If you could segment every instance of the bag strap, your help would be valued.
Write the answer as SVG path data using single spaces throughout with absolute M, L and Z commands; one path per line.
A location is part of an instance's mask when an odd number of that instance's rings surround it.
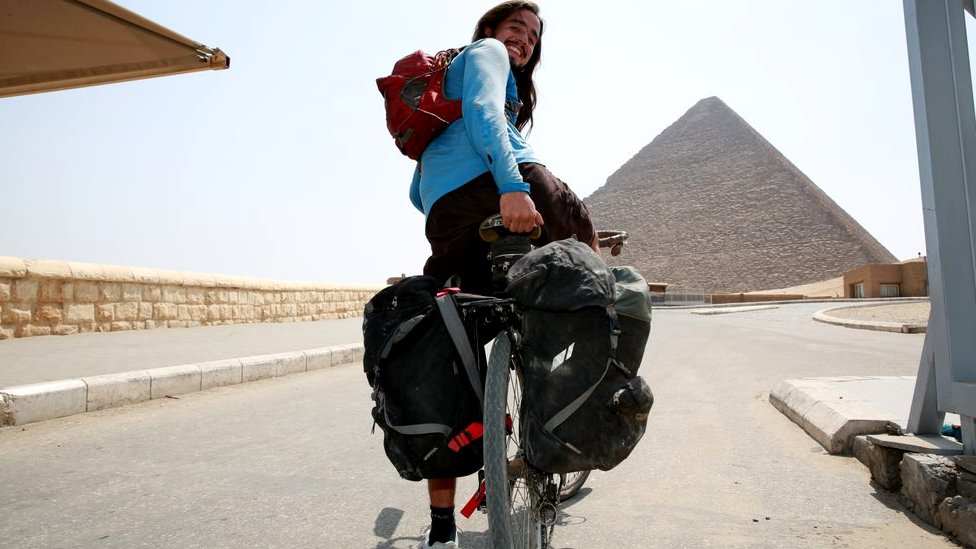
M 611 363 L 616 362 L 612 357 L 607 361 L 603 372 L 597 381 L 586 390 L 586 391 L 557 413 L 544 424 L 544 428 L 552 434 L 551 432 L 578 410 L 582 405 L 602 382 L 608 371 Z
M 447 330 L 461 358 L 463 366 L 469 381 L 482 407 L 484 403 L 484 397 L 477 368 L 476 359 L 465 329 L 457 310 L 453 295 L 449 293 L 436 298 L 436 302 Z
M 436 302 L 442 318 L 454 345 L 460 356 L 467 376 L 479 399 L 483 406 L 483 391 L 480 384 L 480 378 L 478 374 L 475 356 L 451 294 L 446 294 L 436 298 Z M 399 426 L 393 424 L 384 406 L 384 418 L 387 425 L 392 429 L 404 435 L 415 435 L 438 434 L 448 438 L 454 429 L 446 424 L 432 423 L 423 423 Z M 404 323 L 390 341 L 382 353 L 385 358 L 393 341 L 402 338 L 404 334 L 410 331 L 422 317 L 422 315 Z
M 413 328 L 423 320 L 424 316 L 425 315 L 421 314 L 399 324 L 392 334 L 388 337 L 386 342 L 381 351 L 379 359 L 387 359 L 394 345 L 406 337 Z
M 414 424 L 402 426 L 397 426 L 392 423 L 384 406 L 384 418 L 387 425 L 392 429 L 404 435 L 415 435 L 438 434 L 448 437 L 452 431 L 451 427 L 443 424 L 429 423 Z
M 609 357 L 611 362 L 629 378 L 635 375 L 617 359 L 617 354 L 619 338 L 621 331 L 619 321 L 614 304 L 610 304 L 606 308 L 609 325 L 610 343 Z
M 631 372 L 622 364 L 616 358 L 620 330 L 619 323 L 613 304 L 606 307 L 608 317 L 610 344 L 609 356 L 600 378 L 578 397 L 548 420 L 543 427 L 555 438 L 568 447 L 579 453 L 577 449 L 555 436 L 553 431 L 581 407 L 603 381 L 612 365 L 621 370 L 625 375 L 632 376 Z

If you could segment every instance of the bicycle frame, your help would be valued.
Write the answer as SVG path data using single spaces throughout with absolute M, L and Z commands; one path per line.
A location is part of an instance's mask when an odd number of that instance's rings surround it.
M 521 454 L 520 408 L 521 390 L 521 366 L 517 349 L 521 317 L 514 302 L 510 299 L 486 298 L 467 302 L 460 306 L 461 314 L 476 323 L 496 326 L 500 323 L 504 328 L 494 339 L 485 374 L 484 401 L 484 471 L 491 546 L 533 549 L 543 549 L 549 546 L 558 510 L 559 493 L 562 488 L 562 476 L 543 472 L 531 466 Z

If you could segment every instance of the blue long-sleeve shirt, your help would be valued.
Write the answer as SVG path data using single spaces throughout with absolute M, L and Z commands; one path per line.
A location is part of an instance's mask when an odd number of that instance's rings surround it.
M 511 112 L 506 113 L 506 102 L 518 103 L 518 94 L 507 51 L 500 41 L 489 38 L 471 43 L 457 56 L 447 70 L 444 81 L 444 96 L 462 101 L 462 118 L 454 122 L 428 145 L 414 174 L 410 189 L 410 198 L 415 207 L 427 216 L 436 200 L 485 172 L 490 171 L 501 194 L 513 191 L 529 191 L 529 185 L 522 180 L 517 164 L 523 162 L 539 162 L 531 148 L 514 125 L 514 117 Z

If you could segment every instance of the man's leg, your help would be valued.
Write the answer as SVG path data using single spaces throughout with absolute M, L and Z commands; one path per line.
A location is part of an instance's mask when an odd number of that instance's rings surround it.
M 486 173 L 441 197 L 432 207 L 425 226 L 425 234 L 431 246 L 431 255 L 424 267 L 424 273 L 444 283 L 450 276 L 459 275 L 463 292 L 487 295 L 491 292 L 491 264 L 488 259 L 489 245 L 481 240 L 478 229 L 481 223 L 489 216 L 498 212 L 498 201 L 497 188 L 490 174 Z
M 444 479 L 428 479 L 428 489 L 431 506 L 442 508 L 453 507 L 455 498 L 456 486 L 456 478 L 446 478 Z
M 454 501 L 456 489 L 456 478 L 443 478 L 441 479 L 428 479 L 428 490 L 430 502 L 431 518 L 431 526 L 428 536 L 429 543 L 446 542 L 450 540 L 456 540 L 456 528 L 454 518 Z
M 598 236 L 587 208 L 583 202 L 565 183 L 553 175 L 543 164 L 526 163 L 518 165 L 524 180 L 530 184 L 530 195 L 544 221 L 544 238 L 541 244 L 564 239 L 575 235 L 578 240 L 590 246 L 598 254 L 600 253 Z

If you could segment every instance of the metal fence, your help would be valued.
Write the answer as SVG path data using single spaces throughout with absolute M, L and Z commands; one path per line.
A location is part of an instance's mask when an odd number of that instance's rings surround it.
M 673 288 L 669 287 L 665 292 L 651 292 L 652 305 L 657 306 L 672 306 L 712 304 L 712 295 L 699 288 Z

